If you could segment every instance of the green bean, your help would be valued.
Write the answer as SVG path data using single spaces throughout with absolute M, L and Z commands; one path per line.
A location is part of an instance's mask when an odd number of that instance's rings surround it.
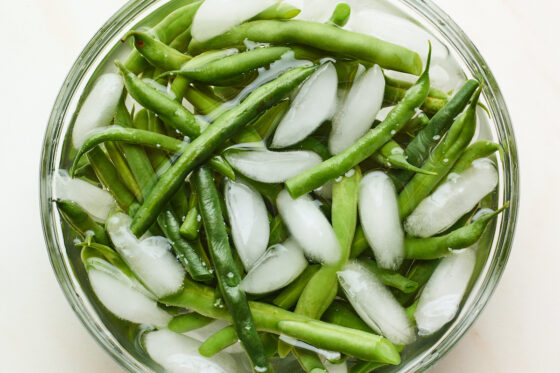
M 168 327 L 171 330 L 177 333 L 183 333 L 198 329 L 210 324 L 216 320 L 199 314 L 195 312 L 191 312 L 186 314 L 176 316 L 169 322 Z
M 130 207 L 134 207 L 134 211 L 137 207 L 136 199 L 133 195 L 122 182 L 119 177 L 117 171 L 105 153 L 99 147 L 95 147 L 86 154 L 98 178 L 106 189 L 112 194 L 118 204 L 124 211 L 128 211 Z
M 290 19 L 296 17 L 301 11 L 301 10 L 290 4 L 284 1 L 280 1 L 269 7 L 257 15 L 252 19 L 256 20 L 260 20 L 283 19 Z
M 147 197 L 135 216 L 132 223 L 132 231 L 137 235 L 141 235 L 152 223 L 159 212 L 188 174 L 188 173 L 208 159 L 213 152 L 226 141 L 229 137 L 249 123 L 253 118 L 282 99 L 288 94 L 314 71 L 317 67 L 301 67 L 290 70 L 277 79 L 258 88 L 249 95 L 241 104 L 222 115 L 187 147 L 171 168 L 162 175 L 148 197 Z
M 474 222 L 470 224 L 444 235 L 436 237 L 424 238 L 405 238 L 405 254 L 407 258 L 428 260 L 440 258 L 446 256 L 453 250 L 468 248 L 477 242 L 483 234 L 486 227 L 493 218 L 509 206 L 509 201 L 503 206 L 492 213 L 483 216 Z
M 189 28 L 195 13 L 203 1 L 197 1 L 179 8 L 169 14 L 149 31 L 162 42 L 166 44 L 170 42 L 176 37 Z M 139 74 L 149 66 L 148 62 L 143 58 L 137 50 L 133 50 L 128 57 L 125 63 L 126 68 L 130 70 L 135 74 Z
M 297 302 L 301 294 L 309 281 L 320 268 L 320 265 L 314 264 L 306 267 L 302 274 L 280 292 L 274 299 L 272 303 L 281 308 L 285 309 L 289 309 L 293 307 Z
M 61 215 L 71 228 L 79 234 L 85 239 L 90 236 L 97 242 L 101 244 L 108 245 L 109 241 L 108 237 L 103 226 L 102 226 L 93 220 L 90 215 L 77 204 L 71 201 L 65 200 L 56 200 L 56 203 Z
M 199 199 L 198 201 L 210 253 L 221 293 L 227 308 L 232 316 L 233 325 L 253 365 L 270 370 L 268 361 L 266 357 L 262 343 L 258 335 L 245 293 L 239 289 L 241 278 L 235 265 L 224 220 L 217 190 L 210 171 L 203 166 L 194 173 L 194 186 Z
M 361 259 L 358 261 L 362 264 L 380 280 L 384 285 L 392 287 L 399 290 L 404 293 L 408 294 L 416 291 L 418 287 L 418 283 L 407 278 L 398 273 L 393 271 L 380 268 L 377 265 L 373 260 L 369 259 Z
M 447 174 L 470 143 L 475 132 L 476 126 L 476 106 L 480 92 L 480 88 L 475 94 L 471 103 L 464 113 L 457 118 L 442 141 L 438 144 L 426 162 L 423 164 L 422 169 L 435 172 L 438 175 L 428 175 L 416 173 L 412 179 L 404 188 L 398 196 L 399 213 L 401 218 L 408 216 L 418 205 L 421 201 L 429 195 L 434 188 Z
M 128 38 L 133 37 L 135 49 L 153 66 L 161 69 L 165 71 L 181 69 L 179 68 L 192 58 L 159 41 L 147 33 L 135 30 L 131 30 L 124 36 L 123 41 Z
M 317 154 L 324 160 L 330 158 L 330 153 L 327 147 L 322 143 L 318 140 L 312 137 L 308 137 L 293 146 L 294 149 L 311 151 Z
M 390 85 L 386 85 L 384 93 L 384 104 L 388 106 L 394 105 L 401 101 L 406 93 L 406 89 L 394 87 Z M 426 113 L 430 115 L 434 115 L 442 109 L 447 103 L 446 99 L 431 97 L 433 96 L 427 96 L 424 102 L 419 107 Z
M 406 125 L 402 128 L 401 133 L 405 133 L 414 138 L 415 134 L 420 130 L 426 127 L 429 123 L 430 119 L 424 112 L 420 111 L 410 120 L 408 121 Z
M 416 167 L 408 162 L 406 157 L 405 152 L 397 142 L 393 140 L 389 140 L 379 151 L 379 152 L 374 155 L 377 161 L 382 164 L 388 167 L 393 168 L 397 168 L 419 173 L 430 175 L 437 175 L 437 173 L 429 171 Z
M 185 240 L 180 236 L 180 225 L 171 209 L 167 207 L 157 218 L 159 225 L 172 246 L 180 262 L 181 262 L 192 278 L 198 281 L 207 281 L 215 277 L 209 270 L 204 262 L 193 247 Z
M 316 354 L 301 348 L 294 348 L 294 355 L 296 359 L 305 372 L 314 373 L 328 373 L 321 361 Z
M 143 201 L 143 197 L 151 190 L 155 182 L 155 177 L 151 163 L 144 149 L 133 144 L 123 143 L 121 146 L 129 168 L 140 189 L 140 197 L 137 197 L 139 201 Z M 124 92 L 117 106 L 114 121 L 116 125 L 133 130 L 134 125 L 133 120 L 125 105 L 125 95 Z
M 188 86 L 183 93 L 185 98 L 188 102 L 192 104 L 196 112 L 203 115 L 207 115 L 217 108 L 222 105 L 222 102 L 213 98 L 213 97 L 207 95 L 192 86 Z
M 196 193 L 192 192 L 190 201 L 189 209 L 185 219 L 180 229 L 180 233 L 188 240 L 193 240 L 197 238 L 200 229 L 202 224 L 200 215 L 197 206 L 198 202 Z
M 266 139 L 273 133 L 285 114 L 288 110 L 290 106 L 290 102 L 286 100 L 277 104 L 269 109 L 257 119 L 253 126 L 257 131 L 262 139 Z
M 432 151 L 437 144 L 439 139 L 449 128 L 452 124 L 454 120 L 466 106 L 480 84 L 474 80 L 468 80 L 462 87 L 451 99 L 430 121 L 427 126 L 422 129 L 406 148 L 406 152 L 409 162 L 414 165 L 420 167 L 429 156 Z
M 236 331 L 235 327 L 231 326 L 226 326 L 206 339 L 199 347 L 198 351 L 202 356 L 207 357 L 211 357 L 228 347 L 234 344 L 239 341 Z
M 187 109 L 167 95 L 157 90 L 139 78 L 123 66 L 119 61 L 115 63 L 122 73 L 127 91 L 139 104 L 156 113 L 171 126 L 182 133 L 183 135 L 196 137 L 200 135 L 206 125 L 197 120 Z
M 384 121 L 374 128 L 370 130 L 356 142 L 344 151 L 298 175 L 286 181 L 286 188 L 294 199 L 321 186 L 330 180 L 340 176 L 368 158 L 392 138 L 394 134 L 400 130 L 414 115 L 417 107 L 425 100 L 430 86 L 429 71 L 431 51 L 431 46 L 426 68 L 415 85 L 408 90 L 404 98 L 393 108 Z
M 340 3 L 336 5 L 336 6 L 330 18 L 328 23 L 340 27 L 344 27 L 348 21 L 350 17 L 351 13 L 351 7 L 346 3 Z
M 474 143 L 469 146 L 461 156 L 455 164 L 451 170 L 450 173 L 460 174 L 467 169 L 471 167 L 473 161 L 477 159 L 488 157 L 497 151 L 502 152 L 502 147 L 498 144 L 490 141 L 482 140 Z
M 339 300 L 335 300 L 329 307 L 324 314 L 322 320 L 337 325 L 370 333 L 374 333 L 373 332 L 370 327 L 360 318 L 349 304 L 345 302 Z
M 416 321 L 414 315 L 415 312 L 419 301 L 419 299 L 417 299 L 408 307 L 405 310 L 406 315 L 409 319 L 411 321 L 414 323 L 416 323 Z
M 282 242 L 289 238 L 290 234 L 282 219 L 280 215 L 276 215 L 272 220 L 271 224 L 268 247 Z
M 439 260 L 421 261 L 423 260 L 415 260 L 407 275 L 408 279 L 417 283 L 418 285 L 418 290 L 422 288 L 427 282 L 431 276 L 435 269 L 439 263 Z M 394 292 L 394 294 L 399 303 L 404 306 L 408 306 L 417 296 L 419 292 L 413 293 Z
M 192 41 L 189 46 L 189 53 L 195 55 L 207 50 L 233 46 L 241 46 L 246 39 L 258 42 L 277 44 L 300 44 L 334 53 L 338 53 L 355 58 L 378 64 L 382 67 L 394 70 L 415 74 L 420 74 L 422 67 L 422 62 L 418 54 L 400 46 L 369 36 L 345 30 L 334 26 L 307 21 L 295 20 L 280 21 L 276 20 L 262 20 L 245 23 L 231 29 L 227 32 L 204 42 Z
M 364 251 L 368 248 L 369 248 L 369 244 L 366 239 L 365 234 L 362 227 L 358 226 L 355 233 L 351 248 L 350 255 L 350 259 L 353 259 L 358 257 Z
M 402 80 L 397 79 L 384 75 L 386 84 L 394 88 L 406 90 L 413 86 L 414 82 Z M 447 101 L 448 95 L 444 92 L 431 86 L 428 93 L 428 97 L 430 97 Z
M 186 52 L 188 48 L 188 45 L 192 39 L 191 29 L 190 25 L 188 28 L 176 37 L 175 37 L 171 43 L 169 43 L 169 47 L 170 47 L 182 53 Z
M 113 164 L 118 174 L 120 179 L 129 191 L 140 201 L 142 200 L 142 192 L 133 175 L 123 155 L 117 145 L 109 141 L 105 143 L 105 147 L 107 154 L 109 158 Z
M 75 245 L 82 248 L 80 255 L 82 261 L 87 270 L 88 268 L 88 262 L 90 258 L 95 257 L 105 259 L 128 277 L 133 280 L 139 281 L 135 274 L 121 258 L 119 254 L 114 250 L 111 247 L 94 242 L 90 242 L 90 240 L 86 240 L 86 241 Z
M 187 78 L 192 80 L 214 85 L 225 80 L 247 73 L 255 69 L 266 66 L 279 59 L 285 54 L 292 50 L 286 47 L 263 47 L 232 55 L 216 61 L 194 68 L 188 66 L 184 66 L 179 70 L 174 70 L 173 73 Z
M 88 162 L 81 166 L 77 166 L 75 171 L 72 176 L 73 177 L 81 178 L 86 180 L 94 184 L 99 183 L 99 182 L 95 173 L 93 169 L 87 160 L 88 159 L 84 157 L 84 159 Z
M 350 254 L 350 250 L 356 228 L 358 203 L 359 187 L 361 179 L 361 172 L 359 168 L 355 168 L 353 173 L 340 179 L 333 184 L 332 221 L 332 226 L 341 247 L 341 259 L 335 265 L 324 265 L 309 281 L 301 295 L 296 306 L 295 312 L 311 317 L 315 319 L 319 319 L 333 301 L 337 293 L 338 287 L 336 272 L 340 270 L 346 263 Z
M 377 369 L 378 368 L 385 366 L 387 364 L 375 362 L 359 361 L 349 370 L 349 373 L 369 373 Z

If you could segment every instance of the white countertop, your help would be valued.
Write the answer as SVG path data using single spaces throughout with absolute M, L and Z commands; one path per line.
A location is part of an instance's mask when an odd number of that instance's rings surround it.
M 560 50 L 558 46 L 560 3 L 547 0 L 438 0 L 438 4 L 453 17 L 479 48 L 499 82 L 512 115 L 521 161 L 521 211 L 512 255 L 502 280 L 489 304 L 467 335 L 431 372 L 477 373 L 560 372 L 560 354 L 557 348 L 560 328 L 556 322 L 560 311 L 560 295 L 555 281 L 560 261 L 560 245 L 553 235 L 557 234 L 560 185 L 559 167 L 560 151 L 560 75 L 558 69 Z M 1 372 L 118 372 L 122 371 L 88 334 L 65 300 L 49 264 L 41 229 L 38 208 L 38 165 L 45 126 L 56 95 L 66 74 L 82 48 L 103 22 L 123 4 L 122 0 L 21 0 L 0 2 L 0 27 L 3 44 L 0 55 L 1 88 L 0 111 L 2 118 L 0 137 L 1 202 L 0 227 L 4 240 L 0 265 L 0 340 Z

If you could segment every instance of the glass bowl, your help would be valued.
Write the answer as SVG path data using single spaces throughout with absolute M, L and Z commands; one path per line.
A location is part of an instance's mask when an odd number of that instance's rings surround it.
M 41 159 L 40 180 L 40 198 L 43 229 L 51 263 L 61 287 L 68 301 L 84 325 L 101 346 L 124 368 L 136 372 L 149 372 L 159 369 L 139 348 L 126 324 L 100 310 L 79 260 L 79 253 L 74 248 L 69 233 L 63 225 L 55 205 L 52 200 L 52 176 L 59 167 L 67 167 L 64 160 L 69 150 L 64 147 L 64 139 L 75 118 L 75 113 L 83 93 L 89 89 L 88 83 L 92 77 L 103 72 L 98 67 L 107 59 L 124 59 L 124 48 L 118 46 L 119 40 L 126 31 L 136 25 L 148 15 L 162 15 L 185 2 L 183 1 L 145 0 L 141 1 L 130 1 L 108 20 L 86 46 L 71 69 L 58 95 L 50 117 L 46 131 Z M 427 338 L 422 338 L 404 351 L 401 366 L 383 368 L 382 372 L 418 372 L 428 369 L 446 354 L 460 339 L 474 322 L 492 294 L 503 272 L 511 249 L 518 209 L 519 191 L 519 176 L 516 145 L 508 111 L 498 86 L 486 63 L 474 45 L 458 26 L 440 9 L 429 0 L 395 0 L 396 5 L 416 22 L 429 31 L 447 47 L 465 71 L 484 82 L 483 95 L 490 119 L 489 133 L 484 136 L 500 143 L 505 151 L 497 161 L 500 179 L 498 190 L 493 195 L 493 206 L 501 205 L 508 200 L 512 204 L 488 229 L 479 246 L 477 264 L 468 294 L 457 317 L 437 333 Z

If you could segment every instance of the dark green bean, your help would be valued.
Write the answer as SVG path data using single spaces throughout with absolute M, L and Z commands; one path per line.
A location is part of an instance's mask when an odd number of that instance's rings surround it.
M 169 322 L 168 327 L 171 330 L 177 333 L 183 333 L 198 329 L 210 324 L 216 320 L 199 314 L 195 312 L 191 312 L 186 314 L 176 316 Z
M 226 326 L 206 339 L 199 347 L 198 351 L 202 356 L 207 357 L 211 357 L 228 347 L 234 344 L 239 341 L 236 331 L 235 327 L 231 326 Z
M 192 41 L 189 47 L 189 53 L 195 55 L 207 50 L 233 46 L 242 46 L 245 39 L 259 42 L 277 44 L 298 44 L 308 46 L 329 52 L 338 53 L 355 58 L 378 64 L 382 67 L 394 70 L 415 74 L 420 74 L 422 69 L 422 62 L 418 54 L 400 46 L 370 36 L 349 31 L 330 25 L 298 20 L 279 21 L 275 20 L 263 20 L 245 23 L 231 29 L 226 33 L 203 42 Z
M 350 17 L 351 13 L 351 7 L 346 3 L 340 3 L 336 5 L 336 6 L 329 20 L 330 24 L 340 27 L 344 27 L 348 21 Z
M 211 280 L 214 276 L 209 270 L 204 262 L 192 246 L 180 236 L 180 225 L 171 209 L 167 207 L 157 218 L 159 225 L 172 246 L 180 262 L 181 262 L 192 278 L 198 281 L 206 281 Z
M 471 103 L 464 113 L 457 118 L 443 139 L 436 147 L 422 167 L 425 170 L 436 172 L 438 175 L 429 175 L 416 173 L 412 179 L 404 188 L 398 196 L 399 211 L 401 218 L 408 216 L 418 205 L 421 201 L 429 195 L 437 184 L 444 178 L 470 143 L 475 132 L 476 126 L 476 106 L 480 92 L 480 88 L 475 94 Z
M 131 228 L 136 235 L 141 235 L 153 222 L 158 214 L 188 174 L 190 172 L 209 158 L 212 153 L 232 135 L 247 124 L 259 114 L 285 97 L 314 71 L 317 67 L 301 67 L 290 70 L 277 79 L 258 88 L 254 91 L 239 105 L 220 116 L 201 136 L 197 137 L 181 155 L 169 170 L 162 175 L 155 186 L 138 211 L 133 220 Z
M 269 364 L 261 341 L 257 332 L 245 293 L 239 289 L 241 277 L 235 266 L 217 191 L 210 171 L 203 166 L 193 176 L 195 189 L 199 199 L 199 208 L 204 226 L 210 253 L 221 293 L 228 310 L 231 315 L 234 328 L 253 365 L 270 371 Z
M 342 152 L 314 167 L 286 181 L 286 188 L 294 199 L 321 186 L 330 180 L 340 176 L 371 156 L 386 143 L 414 116 L 416 109 L 426 98 L 430 83 L 429 74 L 430 58 L 429 56 L 426 68 L 415 85 L 408 90 L 404 98 L 393 108 L 384 121 L 374 128 L 370 130 L 354 144 Z
M 77 204 L 71 201 L 65 200 L 56 200 L 56 203 L 61 215 L 74 231 L 81 235 L 84 240 L 91 235 L 93 240 L 104 245 L 109 245 L 109 240 L 106 234 L 104 227 L 93 220 L 90 215 Z
M 452 124 L 454 120 L 466 106 L 480 84 L 474 80 L 468 80 L 462 87 L 449 101 L 430 121 L 417 135 L 406 148 L 406 153 L 408 157 L 408 161 L 415 166 L 421 167 L 424 162 L 429 156 L 433 149 L 437 144 L 439 139 L 449 128 Z
M 414 259 L 420 259 L 427 260 L 440 258 L 446 256 L 453 250 L 467 248 L 475 244 L 483 234 L 486 227 L 493 218 L 509 206 L 509 201 L 504 206 L 492 213 L 483 216 L 474 222 L 470 224 L 444 235 L 436 237 L 424 238 L 405 238 L 405 254 L 407 258 Z

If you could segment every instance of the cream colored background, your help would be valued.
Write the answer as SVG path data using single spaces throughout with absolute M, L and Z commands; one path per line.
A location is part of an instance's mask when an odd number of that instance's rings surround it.
M 560 3 L 549 0 L 437 0 L 438 4 L 451 15 L 472 39 L 488 62 L 502 88 L 513 119 L 521 160 L 521 212 L 513 252 L 504 276 L 493 298 L 474 326 L 458 345 L 431 373 L 560 372 L 560 354 L 558 348 L 560 297 L 557 281 L 560 265 L 560 246 L 556 238 L 558 234 L 560 134 L 559 112 L 560 106 L 560 49 L 558 44 Z M 41 145 L 49 112 L 66 73 L 85 44 L 107 18 L 123 4 L 123 0 L 1 0 L 0 5 L 0 196 L 0 372 L 118 372 L 122 371 L 86 332 L 65 300 L 52 272 L 43 241 L 38 210 L 38 168 Z

